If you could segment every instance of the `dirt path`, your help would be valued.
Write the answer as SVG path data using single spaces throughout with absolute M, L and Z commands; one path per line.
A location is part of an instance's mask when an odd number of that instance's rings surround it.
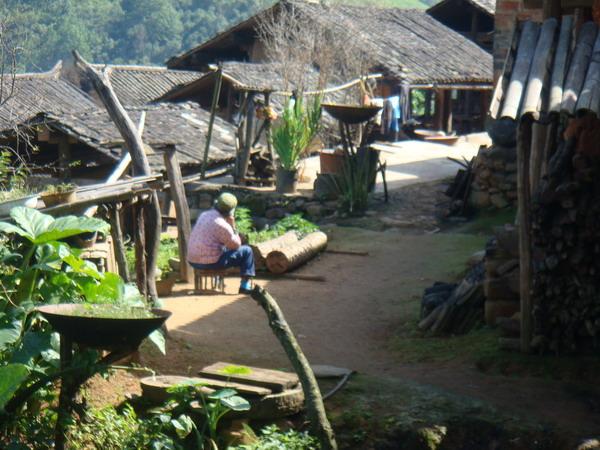
M 437 280 L 457 278 L 469 255 L 483 247 L 484 238 L 470 235 L 440 234 L 412 234 L 396 229 L 381 232 L 336 227 L 329 230 L 332 248 L 369 251 L 369 256 L 365 257 L 325 254 L 302 269 L 299 273 L 324 275 L 328 278 L 326 283 L 282 280 L 260 283 L 277 298 L 310 361 L 314 364 L 330 364 L 350 368 L 366 374 L 381 376 L 397 376 L 440 387 L 456 394 L 465 395 L 488 402 L 504 412 L 524 415 L 584 435 L 600 429 L 600 416 L 591 412 L 586 402 L 569 394 L 562 383 L 539 379 L 484 374 L 458 360 L 441 363 L 407 364 L 389 345 L 392 335 L 415 320 L 421 289 Z M 180 286 L 175 296 L 166 301 L 166 308 L 174 312 L 168 323 L 170 334 L 167 356 L 147 356 L 144 361 L 162 373 L 192 374 L 202 366 L 219 360 L 275 368 L 289 368 L 287 359 L 268 327 L 263 313 L 251 299 L 235 294 L 238 279 L 229 279 L 227 285 L 227 295 L 201 296 L 190 295 L 191 286 Z

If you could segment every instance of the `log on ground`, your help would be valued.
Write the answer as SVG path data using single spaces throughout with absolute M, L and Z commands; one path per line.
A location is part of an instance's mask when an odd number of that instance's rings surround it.
M 306 237 L 295 243 L 269 253 L 266 259 L 266 264 L 269 271 L 278 274 L 282 274 L 295 268 L 310 260 L 326 247 L 327 243 L 327 235 L 319 231 L 308 234 Z
M 254 255 L 255 262 L 257 267 L 264 267 L 266 263 L 266 259 L 269 253 L 273 251 L 278 250 L 294 243 L 298 242 L 298 235 L 293 231 L 289 231 L 281 236 L 261 243 L 251 245 Z

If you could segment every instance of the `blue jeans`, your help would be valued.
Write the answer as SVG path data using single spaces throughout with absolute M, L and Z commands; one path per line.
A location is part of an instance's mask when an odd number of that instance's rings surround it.
M 242 245 L 236 250 L 227 250 L 223 252 L 218 261 L 212 264 L 199 264 L 190 262 L 190 265 L 196 269 L 218 270 L 233 267 L 239 267 L 241 277 L 255 277 L 255 264 L 252 249 L 246 245 Z

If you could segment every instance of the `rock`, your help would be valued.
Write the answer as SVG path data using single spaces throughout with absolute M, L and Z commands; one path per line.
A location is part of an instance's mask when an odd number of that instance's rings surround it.
M 169 265 L 173 271 L 178 271 L 180 268 L 180 259 L 178 258 L 170 258 L 168 262 Z
M 249 195 L 244 199 L 243 205 L 249 209 L 253 215 L 260 216 L 266 215 L 267 207 L 267 199 L 262 195 Z
M 504 195 L 500 194 L 495 194 L 490 196 L 490 201 L 492 205 L 498 209 L 502 209 L 508 206 L 509 204 Z
M 271 220 L 276 219 L 280 219 L 286 216 L 286 212 L 284 208 L 279 207 L 275 207 L 275 208 L 268 209 L 265 213 L 266 218 Z
M 495 326 L 496 322 L 499 317 L 510 317 L 517 312 L 520 308 L 519 302 L 511 301 L 490 301 L 489 299 L 485 301 L 484 313 L 486 325 Z
M 488 193 L 483 191 L 472 191 L 470 195 L 469 201 L 472 206 L 479 209 L 489 207 L 491 203 L 490 202 L 490 197 Z
M 213 196 L 210 194 L 206 193 L 202 193 L 197 196 L 198 202 L 198 208 L 202 210 L 204 210 L 212 208 L 213 204 Z
M 593 439 L 587 439 L 580 443 L 576 448 L 576 450 L 593 450 L 600 449 L 600 440 L 595 438 Z
M 296 209 L 302 209 L 305 205 L 307 203 L 306 199 L 302 198 L 300 198 L 295 200 L 294 201 L 293 203 Z
M 305 209 L 308 215 L 313 218 L 319 218 L 325 215 L 326 210 L 324 206 L 322 204 L 318 203 L 310 203 L 306 204 Z

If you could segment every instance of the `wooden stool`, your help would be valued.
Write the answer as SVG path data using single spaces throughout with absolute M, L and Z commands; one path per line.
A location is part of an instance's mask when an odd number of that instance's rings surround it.
M 194 281 L 195 291 L 198 293 L 208 293 L 216 291 L 221 293 L 225 293 L 225 283 L 224 281 L 227 270 L 194 269 Z

